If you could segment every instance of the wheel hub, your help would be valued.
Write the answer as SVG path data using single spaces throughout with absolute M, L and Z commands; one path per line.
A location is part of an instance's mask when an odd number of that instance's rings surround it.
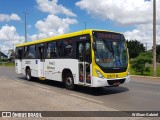
M 67 85 L 72 85 L 72 78 L 68 77 L 70 78 L 67 78 Z

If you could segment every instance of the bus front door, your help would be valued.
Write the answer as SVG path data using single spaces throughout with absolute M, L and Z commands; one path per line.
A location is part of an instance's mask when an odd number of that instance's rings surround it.
M 45 70 L 44 66 L 45 58 L 45 48 L 43 45 L 42 47 L 38 47 L 39 58 L 38 65 L 38 77 L 41 79 L 45 79 Z
M 90 42 L 88 41 L 81 41 L 83 42 L 78 42 L 78 52 L 77 57 L 79 61 L 78 65 L 79 67 L 79 83 L 81 84 L 88 85 L 86 84 L 90 85 L 91 83 L 91 76 L 90 78 L 91 74 L 90 72 L 91 66 L 91 54 L 90 50 L 91 52 L 90 46 Z

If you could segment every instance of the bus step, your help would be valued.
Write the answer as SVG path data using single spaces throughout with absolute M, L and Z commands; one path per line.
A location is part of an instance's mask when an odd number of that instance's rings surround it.
M 46 78 L 44 77 L 39 77 L 39 80 L 46 80 Z

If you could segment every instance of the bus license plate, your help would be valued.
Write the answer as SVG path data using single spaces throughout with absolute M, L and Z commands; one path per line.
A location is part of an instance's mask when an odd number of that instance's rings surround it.
M 113 86 L 114 85 L 119 86 L 120 84 L 120 82 L 114 82 Z
M 115 74 L 111 75 L 107 75 L 108 80 L 109 79 L 112 78 L 116 78 Z

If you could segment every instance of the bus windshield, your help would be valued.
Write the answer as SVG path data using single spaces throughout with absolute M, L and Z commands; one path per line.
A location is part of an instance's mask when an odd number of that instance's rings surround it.
M 125 40 L 123 39 L 119 40 L 109 39 L 98 38 L 94 37 L 94 40 L 96 44 L 95 55 L 95 60 L 97 64 L 101 67 L 106 69 L 109 68 L 117 69 L 127 67 L 128 63 L 127 49 L 125 44 Z

